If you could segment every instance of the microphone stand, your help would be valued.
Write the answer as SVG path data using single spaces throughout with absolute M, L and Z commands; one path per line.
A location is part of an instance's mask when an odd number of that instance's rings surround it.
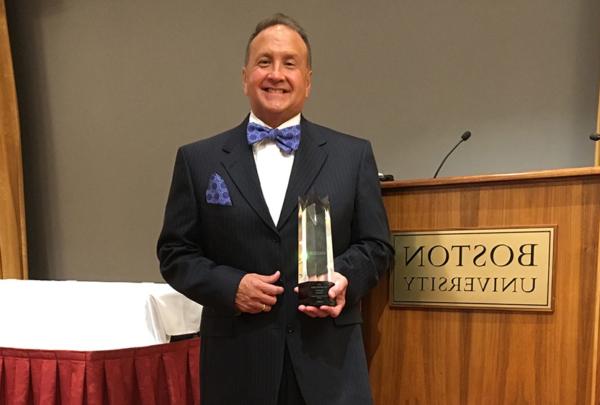
M 452 153 L 461 143 L 466 141 L 470 138 L 471 134 L 471 131 L 467 131 L 461 135 L 461 139 L 460 140 L 448 153 L 444 158 L 437 169 L 433 177 L 435 179 L 447 159 Z

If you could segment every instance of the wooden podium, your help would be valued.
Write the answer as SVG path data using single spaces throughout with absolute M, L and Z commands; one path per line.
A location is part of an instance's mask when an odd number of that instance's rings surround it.
M 518 174 L 463 177 L 383 183 L 383 194 L 392 232 L 407 230 L 433 230 L 557 225 L 554 273 L 554 312 L 533 312 L 502 310 L 414 308 L 390 308 L 389 303 L 389 278 L 382 281 L 363 302 L 365 342 L 375 405 L 411 404 L 436 405 L 556 404 L 561 405 L 600 404 L 600 385 L 598 380 L 600 295 L 598 260 L 600 223 L 600 167 L 546 171 Z

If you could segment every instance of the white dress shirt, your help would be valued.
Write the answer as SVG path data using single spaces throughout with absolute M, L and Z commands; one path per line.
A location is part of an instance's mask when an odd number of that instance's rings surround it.
M 267 205 L 274 224 L 278 222 L 288 185 L 294 159 L 294 152 L 287 154 L 281 151 L 274 140 L 265 139 L 253 145 L 253 153 L 263 196 Z M 281 129 L 300 124 L 301 114 L 299 114 L 277 127 Z M 249 121 L 266 127 L 271 128 L 259 119 L 251 111 Z

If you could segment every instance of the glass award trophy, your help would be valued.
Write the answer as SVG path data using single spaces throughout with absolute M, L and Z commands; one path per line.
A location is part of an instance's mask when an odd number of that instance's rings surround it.
M 334 269 L 331 230 L 330 205 L 328 197 L 319 198 L 315 194 L 304 197 L 299 197 L 298 222 L 298 274 L 299 304 L 319 307 L 323 305 L 335 306 L 336 302 L 328 296 L 328 291 L 334 284 L 332 278 Z

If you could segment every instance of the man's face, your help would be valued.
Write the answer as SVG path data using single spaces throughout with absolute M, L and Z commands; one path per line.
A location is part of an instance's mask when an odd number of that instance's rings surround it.
M 244 94 L 249 98 L 250 106 L 255 115 L 269 126 L 275 127 L 285 122 L 302 111 L 304 103 L 310 93 L 312 71 L 308 65 L 308 54 L 307 47 L 298 33 L 284 25 L 276 25 L 268 28 L 259 33 L 252 41 L 249 48 L 248 61 L 242 71 Z

